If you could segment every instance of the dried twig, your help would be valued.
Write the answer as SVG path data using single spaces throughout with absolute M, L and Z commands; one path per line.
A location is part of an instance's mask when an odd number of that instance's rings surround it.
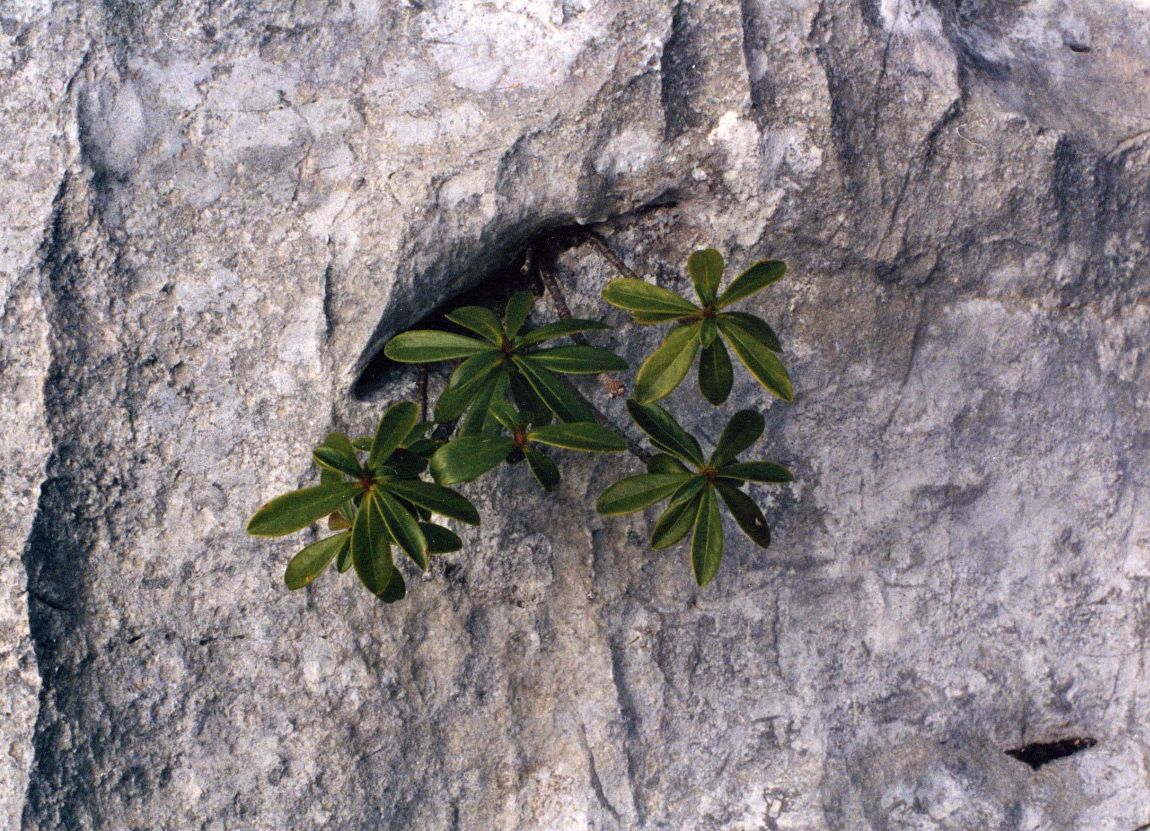
M 426 422 L 428 419 L 428 371 L 425 365 L 418 366 L 418 391 L 420 411 L 420 420 Z
M 624 262 L 610 247 L 604 238 L 594 230 L 586 229 L 584 235 L 586 239 L 623 277 L 633 279 L 641 279 L 639 275 Z

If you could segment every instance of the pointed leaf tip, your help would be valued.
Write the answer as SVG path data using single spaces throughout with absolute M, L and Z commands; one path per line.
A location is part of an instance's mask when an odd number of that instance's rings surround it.
M 777 260 L 769 260 L 755 263 L 734 280 L 723 292 L 719 297 L 717 302 L 719 306 L 726 306 L 752 295 L 785 276 L 786 264 Z
M 724 268 L 723 258 L 719 252 L 712 248 L 708 248 L 694 251 L 688 258 L 687 267 L 700 301 L 705 304 L 711 304 L 716 300 L 717 292 L 722 276 Z
M 334 482 L 302 489 L 274 498 L 260 508 L 252 517 L 247 526 L 247 533 L 256 536 L 271 537 L 282 536 L 302 529 L 333 512 L 345 502 L 361 492 L 362 488 L 357 482 Z

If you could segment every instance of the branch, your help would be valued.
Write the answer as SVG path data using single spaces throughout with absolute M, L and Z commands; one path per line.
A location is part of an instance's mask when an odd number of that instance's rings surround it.
M 418 390 L 420 413 L 420 420 L 426 422 L 428 419 L 428 371 L 425 365 L 418 366 Z
M 624 262 L 620 256 L 613 251 L 603 237 L 596 231 L 589 229 L 583 231 L 586 240 L 624 277 L 631 279 L 643 279 Z

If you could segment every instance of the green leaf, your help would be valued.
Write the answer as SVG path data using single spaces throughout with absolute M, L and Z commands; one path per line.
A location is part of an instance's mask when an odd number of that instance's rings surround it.
M 539 426 L 527 433 L 529 440 L 552 446 L 571 450 L 589 452 L 620 452 L 626 450 L 626 441 L 615 432 L 596 423 L 569 423 Z
M 647 467 L 648 473 L 681 473 L 690 474 L 691 472 L 678 458 L 666 453 L 658 453 L 651 456 L 647 463 Z
M 572 319 L 562 320 L 544 325 L 523 334 L 515 339 L 516 347 L 524 347 L 561 337 L 589 331 L 601 330 L 611 328 L 606 324 L 595 320 L 570 318 Z
M 599 497 L 596 503 L 596 509 L 600 514 L 611 515 L 625 514 L 637 511 L 668 497 L 687 481 L 692 478 L 692 474 L 679 474 L 641 474 L 625 478 L 608 487 Z
M 691 552 L 693 569 L 697 584 L 702 588 L 712 580 L 720 565 L 723 546 L 723 533 L 722 522 L 717 499 L 713 488 L 707 487 L 702 493 L 695 520 Z
M 392 480 L 386 484 L 387 490 L 405 500 L 435 513 L 473 525 L 479 525 L 480 519 L 477 510 L 466 498 L 454 490 L 434 484 L 420 481 Z
M 429 554 L 438 554 L 454 552 L 463 549 L 463 544 L 461 538 L 448 528 L 440 525 L 428 522 L 420 522 L 419 526 L 427 542 Z
M 446 485 L 471 481 L 500 464 L 515 447 L 515 442 L 509 438 L 498 436 L 479 436 L 463 436 L 449 442 L 437 450 L 431 459 L 430 468 L 435 481 L 442 485 Z
M 351 533 L 351 544 L 353 564 L 362 583 L 376 596 L 382 596 L 387 589 L 394 571 L 389 539 L 381 513 L 375 499 L 376 494 L 368 492 L 356 516 Z
M 349 456 L 340 450 L 325 444 L 318 447 L 312 452 L 313 459 L 317 465 L 326 470 L 345 474 L 354 477 L 362 476 L 362 469 L 353 451 Z
M 695 438 L 686 432 L 665 409 L 656 405 L 642 404 L 633 400 L 627 400 L 627 409 L 634 421 L 656 446 L 689 464 L 699 467 L 703 466 L 703 456 L 701 448 Z
M 406 587 L 404 579 L 401 572 L 397 569 L 393 567 L 388 583 L 381 593 L 378 594 L 379 599 L 385 603 L 390 604 L 403 599 L 406 595 Z
M 656 313 L 632 312 L 632 318 L 633 322 L 640 325 L 651 325 L 690 319 L 698 319 L 697 311 L 689 315 L 685 315 L 677 312 L 671 313 Z
M 793 401 L 793 391 L 790 379 L 785 368 L 771 349 L 736 321 L 725 319 L 719 325 L 740 360 L 757 380 L 767 389 L 785 401 Z
M 339 508 L 342 503 L 363 490 L 358 482 L 338 482 L 309 487 L 276 497 L 257 510 L 247 525 L 247 533 L 254 536 L 269 537 L 283 536 L 304 528 Z
M 716 339 L 718 332 L 718 328 L 717 323 L 714 317 L 705 317 L 700 324 L 700 332 L 699 337 L 701 346 L 705 349 L 711 345 Z
M 418 406 L 411 402 L 399 402 L 390 407 L 384 414 L 375 435 L 368 459 L 369 468 L 374 469 L 383 463 L 400 444 L 419 420 Z
M 457 366 L 450 377 L 446 389 L 452 391 L 468 389 L 473 390 L 490 378 L 493 370 L 506 363 L 507 357 L 498 349 L 489 349 L 484 352 L 466 359 Z
M 416 478 L 427 468 L 427 462 L 424 458 L 414 451 L 398 447 L 388 458 L 385 462 L 385 466 L 393 471 L 398 478 L 412 479 Z
M 721 467 L 735 460 L 737 456 L 749 448 L 757 441 L 764 431 L 765 423 L 763 416 L 755 410 L 746 409 L 735 413 L 725 426 L 716 444 L 709 463 L 715 467 Z
M 457 420 L 505 362 L 506 356 L 497 350 L 489 349 L 483 353 L 473 356 L 459 365 L 452 375 L 447 387 L 440 395 L 435 406 L 435 418 L 441 422 Z
M 609 304 L 634 312 L 650 315 L 667 314 L 676 314 L 682 316 L 692 315 L 700 311 L 699 307 L 677 294 L 647 281 L 631 278 L 623 278 L 610 281 L 602 292 L 602 298 Z
M 695 251 L 688 257 L 687 265 L 688 271 L 692 278 L 696 292 L 700 300 L 705 306 L 715 302 L 718 289 L 724 269 L 724 261 L 720 253 L 714 249 L 709 248 Z
M 358 451 L 370 451 L 371 446 L 373 441 L 373 437 L 358 437 L 352 441 L 353 448 Z
M 501 426 L 510 431 L 514 431 L 524 423 L 521 416 L 509 402 L 505 398 L 502 397 L 492 400 L 489 407 L 491 414 Z
M 516 366 L 537 395 L 556 416 L 566 422 L 584 422 L 593 420 L 593 415 L 589 408 L 573 389 L 546 369 L 535 364 L 533 360 L 523 356 L 517 356 L 513 359 Z
M 730 483 L 720 480 L 715 483 L 716 489 L 742 531 L 758 546 L 766 549 L 770 544 L 770 532 L 765 518 L 760 509 L 751 497 Z
M 340 432 L 331 432 L 324 439 L 323 445 L 334 449 L 352 458 L 356 458 L 356 449 L 347 435 Z
M 553 371 L 569 374 L 593 374 L 626 370 L 628 366 L 627 362 L 607 349 L 580 345 L 547 348 L 529 353 L 531 360 Z
M 442 445 L 443 441 L 430 438 L 424 438 L 413 443 L 407 448 L 413 453 L 418 454 L 421 458 L 428 459 L 438 447 Z
M 751 335 L 765 344 L 768 348 L 777 353 L 783 352 L 780 340 L 777 335 L 767 322 L 758 316 L 742 312 L 724 312 L 716 316 L 716 322 L 724 320 L 731 321 L 743 327 Z
M 500 381 L 506 383 L 506 372 L 498 372 L 486 382 L 469 404 L 465 415 L 460 419 L 458 427 L 458 434 L 463 436 L 483 434 L 485 426 L 489 423 L 489 408 L 492 401 L 500 387 Z
M 484 422 L 483 435 L 499 435 L 501 431 L 501 426 L 491 408 L 497 401 L 505 404 L 508 394 L 513 367 L 508 366 L 496 376 L 495 385 L 490 398 L 484 402 L 488 414 Z
M 419 421 L 414 425 L 401 442 L 401 447 L 410 448 L 415 443 L 424 439 L 427 432 L 434 426 L 434 422 L 428 421 Z
M 384 349 L 384 354 L 393 361 L 404 363 L 428 363 L 467 357 L 492 348 L 489 344 L 473 338 L 449 332 L 434 330 L 413 330 L 398 335 L 390 340 Z
M 428 568 L 428 546 L 417 521 L 397 500 L 382 489 L 374 496 L 389 535 L 416 563 L 423 571 Z
M 527 460 L 530 470 L 543 489 L 547 492 L 551 492 L 560 483 L 560 472 L 555 462 L 548 456 L 540 450 L 530 447 L 524 447 L 524 454 Z
M 699 349 L 698 337 L 701 325 L 697 323 L 673 328 L 666 336 L 659 347 L 644 361 L 637 374 L 633 396 L 638 402 L 647 403 L 664 398 L 679 385 L 689 370 Z
M 350 545 L 350 534 L 342 533 L 319 540 L 305 547 L 292 558 L 285 571 L 285 583 L 289 589 L 294 590 L 305 587 L 324 571 L 331 562 L 345 547 Z
M 764 461 L 752 461 L 725 465 L 719 469 L 718 474 L 720 478 L 731 479 L 738 481 L 750 481 L 768 483 L 786 483 L 794 480 L 793 474 L 785 467 L 776 463 Z
M 447 319 L 480 335 L 497 347 L 501 346 L 504 335 L 503 328 L 499 320 L 489 309 L 478 306 L 465 306 L 456 309 L 445 315 Z
M 504 312 L 503 328 L 509 338 L 514 338 L 522 327 L 533 307 L 535 299 L 531 292 L 523 291 L 514 293 L 509 299 Z
M 698 378 L 700 390 L 706 400 L 716 407 L 727 401 L 733 385 L 733 367 L 727 350 L 721 339 L 716 339 L 710 346 L 702 350 L 698 371 Z
M 510 385 L 512 396 L 517 407 L 527 416 L 526 422 L 533 424 L 544 424 L 550 422 L 553 416 L 546 404 L 537 394 L 521 373 L 515 372 L 510 375 Z
M 700 476 L 695 476 L 683 485 L 673 494 L 666 510 L 660 515 L 653 529 L 650 541 L 652 548 L 659 550 L 672 546 L 682 540 L 694 525 L 701 499 L 701 493 L 707 481 Z
M 339 574 L 345 573 L 352 565 L 352 547 L 350 543 L 351 540 L 350 533 L 346 535 L 348 539 L 348 544 L 340 548 L 338 554 L 336 561 L 336 567 Z
M 717 303 L 721 307 L 726 306 L 752 295 L 784 276 L 786 268 L 782 261 L 769 260 L 755 263 L 746 270 L 727 287 L 719 297 Z

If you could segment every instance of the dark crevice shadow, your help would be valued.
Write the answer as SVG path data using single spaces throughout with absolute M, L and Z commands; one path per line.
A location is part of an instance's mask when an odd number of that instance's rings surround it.
M 1007 755 L 1028 765 L 1034 771 L 1049 763 L 1072 755 L 1095 746 L 1098 742 L 1092 737 L 1074 737 L 1050 742 L 1033 743 L 1004 751 Z
M 51 226 L 39 253 L 46 315 L 50 331 L 50 361 L 43 388 L 45 417 L 53 446 L 46 465 L 31 529 L 21 556 L 27 580 L 29 631 L 42 684 L 23 812 L 24 826 L 82 827 L 91 806 L 81 797 L 69 800 L 64 794 L 89 794 L 100 780 L 91 712 L 94 698 L 88 672 L 92 657 L 87 632 L 88 566 L 92 550 L 108 536 L 107 515 L 98 506 L 118 503 L 131 479 L 131 461 L 114 452 L 109 429 L 94 412 L 116 421 L 126 415 L 116 399 L 123 368 L 105 337 L 109 302 L 87 269 L 81 240 L 104 234 L 95 206 L 103 197 L 92 190 L 104 181 L 96 174 L 88 184 L 65 175 L 54 201 Z M 100 253 L 114 256 L 106 247 Z
M 561 220 L 541 224 L 533 230 L 510 233 L 501 241 L 489 245 L 472 259 L 473 265 L 456 279 L 457 290 L 417 318 L 406 304 L 395 304 L 384 311 L 373 337 L 357 363 L 356 377 L 351 387 L 351 396 L 359 401 L 371 401 L 397 377 L 397 373 L 413 370 L 386 357 L 382 349 L 394 334 L 411 329 L 436 329 L 471 335 L 468 331 L 446 319 L 446 314 L 459 306 L 473 305 L 486 307 L 499 314 L 511 294 L 520 291 L 531 291 L 539 298 L 544 291 L 525 266 L 530 255 L 536 262 L 551 262 L 565 251 L 584 243 L 590 231 L 609 232 L 630 221 L 657 210 L 676 206 L 677 200 L 673 193 L 665 193 L 634 210 L 593 223 L 583 224 Z M 429 269 L 414 283 L 433 282 L 437 269 Z

